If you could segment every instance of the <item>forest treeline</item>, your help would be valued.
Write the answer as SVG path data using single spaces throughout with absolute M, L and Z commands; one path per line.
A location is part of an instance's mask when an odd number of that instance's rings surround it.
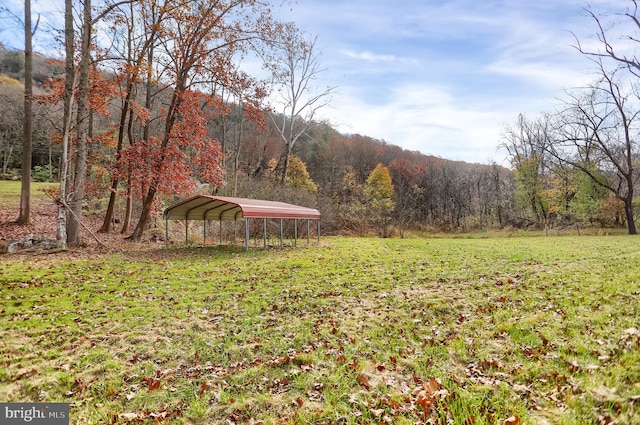
M 96 8 L 87 0 L 76 10 L 69 0 L 65 4 L 64 59 L 55 59 L 32 53 L 28 45 L 23 52 L 0 47 L 0 135 L 1 173 L 7 178 L 24 177 L 24 161 L 31 158 L 31 179 L 60 180 L 60 191 L 51 195 L 59 205 L 58 231 L 69 244 L 78 244 L 79 222 L 86 208 L 103 213 L 102 232 L 119 231 L 136 241 L 166 206 L 195 192 L 283 201 L 320 209 L 324 233 L 401 235 L 406 231 L 465 231 L 492 228 L 540 228 L 563 227 L 577 223 L 601 226 L 625 226 L 634 234 L 638 176 L 638 92 L 635 88 L 639 62 L 607 38 L 610 25 L 604 25 L 589 8 L 605 50 L 580 50 L 594 65 L 599 75 L 591 85 L 568 92 L 561 109 L 534 118 L 519 116 L 496 144 L 508 151 L 512 169 L 496 164 L 473 164 L 429 156 L 363 135 L 338 133 L 330 124 L 316 119 L 317 111 L 329 103 L 334 87 L 315 87 L 316 78 L 322 70 L 314 39 L 291 23 L 274 21 L 269 3 L 257 0 L 166 2 L 103 1 Z M 244 57 L 260 58 L 266 78 L 248 75 L 240 65 Z M 637 8 L 615 18 L 636 23 Z M 23 146 L 27 146 L 32 155 L 23 156 Z M 26 117 L 27 99 L 33 112 Z

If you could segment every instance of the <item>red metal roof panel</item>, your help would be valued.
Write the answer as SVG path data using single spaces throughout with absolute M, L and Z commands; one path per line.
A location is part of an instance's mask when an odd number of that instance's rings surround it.
M 207 195 L 198 195 L 166 208 L 164 214 L 165 219 L 172 220 L 182 220 L 186 219 L 194 220 L 236 221 L 245 218 L 277 218 L 300 219 L 320 219 L 320 214 L 318 210 L 281 202 L 243 198 L 211 196 Z

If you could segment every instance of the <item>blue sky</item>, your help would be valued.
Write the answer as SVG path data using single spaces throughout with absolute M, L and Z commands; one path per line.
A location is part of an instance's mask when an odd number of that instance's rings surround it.
M 505 152 L 497 150 L 505 126 L 513 124 L 520 112 L 535 118 L 540 112 L 552 112 L 565 90 L 592 81 L 592 64 L 572 47 L 575 43 L 572 31 L 585 41 L 594 42 L 595 26 L 584 10 L 586 2 L 575 0 L 452 0 L 448 1 L 416 0 L 393 2 L 386 0 L 301 0 L 283 17 L 297 22 L 299 26 L 317 35 L 328 84 L 338 85 L 338 94 L 329 108 L 320 113 L 343 132 L 364 134 L 409 149 L 454 160 L 486 163 L 493 161 L 506 165 Z M 630 2 L 591 0 L 592 10 L 606 10 L 616 7 L 618 11 L 625 11 Z
M 564 90 L 585 84 L 592 80 L 593 65 L 572 47 L 575 42 L 572 32 L 578 35 L 582 41 L 594 43 L 595 26 L 583 9 L 588 2 L 578 0 L 406 0 L 399 2 L 384 0 L 301 0 L 277 12 L 283 20 L 292 21 L 318 39 L 317 45 L 322 51 L 321 61 L 324 69 L 320 84 L 337 87 L 332 103 L 319 112 L 319 117 L 327 120 L 342 133 L 359 133 L 413 150 L 447 159 L 486 163 L 495 161 L 506 166 L 505 153 L 497 149 L 506 126 L 513 124 L 520 112 L 535 118 L 540 112 L 552 112 Z M 592 0 L 588 3 L 594 11 L 627 10 L 630 0 Z M 62 2 L 31 0 L 34 13 L 49 11 L 42 16 L 52 16 L 63 7 Z M 17 29 L 0 21 L 0 40 L 16 40 Z M 0 4 L 22 13 L 23 0 L 0 0 Z

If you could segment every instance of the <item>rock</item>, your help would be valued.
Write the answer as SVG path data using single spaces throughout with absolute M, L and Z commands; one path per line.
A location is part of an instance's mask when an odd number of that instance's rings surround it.
M 57 241 L 55 239 L 43 237 L 34 237 L 33 235 L 29 235 L 24 239 L 0 241 L 0 253 L 12 254 L 24 250 L 34 251 L 39 250 L 50 250 L 58 247 Z

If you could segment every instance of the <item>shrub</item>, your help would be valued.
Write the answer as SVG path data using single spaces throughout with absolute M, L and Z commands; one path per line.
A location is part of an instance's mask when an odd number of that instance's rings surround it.
M 43 166 L 36 166 L 33 168 L 32 177 L 33 180 L 39 182 L 49 182 L 54 181 L 55 177 L 57 177 L 58 169 L 49 165 L 45 165 Z

